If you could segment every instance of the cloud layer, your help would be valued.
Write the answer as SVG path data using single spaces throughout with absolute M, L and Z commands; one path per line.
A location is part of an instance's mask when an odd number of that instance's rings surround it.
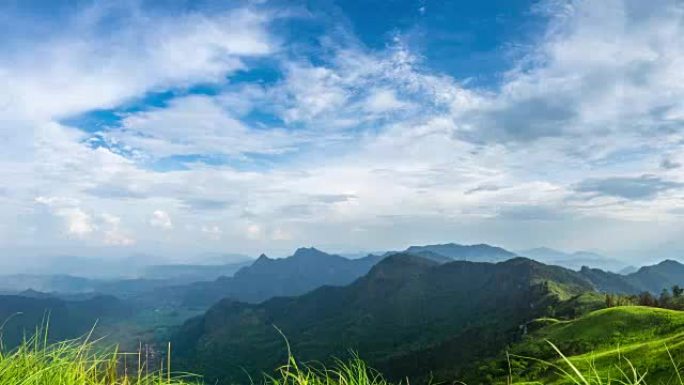
M 0 154 L 0 247 L 11 249 L 52 245 L 56 248 L 109 247 L 128 254 L 134 251 L 192 253 L 203 251 L 278 252 L 306 243 L 339 250 L 398 248 L 408 244 L 445 241 L 497 243 L 517 249 L 544 244 L 572 248 L 597 248 L 620 254 L 635 250 L 684 251 L 682 205 L 684 201 L 684 71 L 684 9 L 678 1 L 548 1 L 530 9 L 547 24 L 492 87 L 476 87 L 454 74 L 435 71 L 406 42 L 401 32 L 390 35 L 384 48 L 367 47 L 343 19 L 331 21 L 316 13 L 258 3 L 207 10 L 152 10 L 134 2 L 123 5 L 101 2 L 68 11 L 61 26 L 42 39 L 13 33 L 5 39 L 0 56 L 0 137 L 7 150 Z M 278 31 L 312 23 L 323 30 L 311 39 L 298 39 Z

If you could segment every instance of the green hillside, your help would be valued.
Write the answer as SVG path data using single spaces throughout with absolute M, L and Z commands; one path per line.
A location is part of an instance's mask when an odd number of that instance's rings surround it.
M 598 375 L 603 378 L 621 379 L 623 375 L 619 370 L 630 371 L 628 360 L 644 375 L 647 384 L 660 384 L 673 383 L 677 375 L 667 350 L 679 365 L 684 355 L 684 312 L 664 309 L 634 306 L 627 306 L 599 310 L 572 321 L 539 320 L 547 325 L 526 335 L 522 341 L 510 348 L 514 377 L 519 380 L 539 381 L 543 383 L 567 383 L 567 378 L 561 380 L 556 370 L 535 360 L 547 360 L 567 370 L 570 370 L 547 340 L 559 348 L 582 373 L 590 373 L 595 370 Z M 522 357 L 532 357 L 535 359 L 527 359 Z
M 14 296 L 0 296 L 0 333 L 4 347 L 13 347 L 21 343 L 26 335 L 32 335 L 37 329 L 49 323 L 49 340 L 54 341 L 75 338 L 87 333 L 98 323 L 100 330 L 108 327 L 114 323 L 131 317 L 134 311 L 128 304 L 114 297 L 108 296 L 98 296 L 84 300 L 68 301 L 52 297 L 38 298 L 12 295 Z
M 522 258 L 517 258 L 496 264 L 459 261 L 441 264 L 416 256 L 399 254 L 388 257 L 377 265 L 365 276 L 347 287 L 325 287 L 299 297 L 273 299 L 260 304 L 248 304 L 225 300 L 215 305 L 203 316 L 187 322 L 174 339 L 177 355 L 181 359 L 185 369 L 207 375 L 210 381 L 237 382 L 246 380 L 245 372 L 256 375 L 263 371 L 270 371 L 286 359 L 282 337 L 274 327 L 280 328 L 290 341 L 294 352 L 300 359 L 325 361 L 333 356 L 346 356 L 351 348 L 394 380 L 405 377 L 424 378 L 435 372 L 456 375 L 462 363 L 494 355 L 520 334 L 520 326 L 531 319 L 552 313 L 564 303 L 594 288 L 576 272 Z

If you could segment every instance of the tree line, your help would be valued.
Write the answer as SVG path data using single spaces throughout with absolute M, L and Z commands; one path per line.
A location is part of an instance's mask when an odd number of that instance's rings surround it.
M 684 289 L 678 285 L 674 285 L 671 289 L 664 288 L 658 297 L 649 292 L 642 292 L 638 294 L 627 295 L 613 294 L 605 294 L 605 303 L 606 307 L 610 307 L 636 305 L 663 308 L 677 310 L 684 310 Z

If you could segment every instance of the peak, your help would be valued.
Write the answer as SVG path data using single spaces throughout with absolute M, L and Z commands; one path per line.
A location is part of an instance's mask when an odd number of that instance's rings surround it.
M 548 252 L 561 253 L 559 250 L 544 246 L 541 247 L 533 248 L 528 251 Z
M 501 262 L 497 263 L 503 265 L 516 266 L 545 266 L 545 264 L 539 262 L 532 259 L 525 257 L 517 256 Z
M 380 261 L 376 266 L 378 267 L 397 266 L 434 266 L 439 265 L 439 263 L 424 257 L 418 255 L 405 253 L 397 253 L 389 256 Z
M 661 266 L 680 266 L 683 265 L 679 262 L 675 260 L 670 259 L 666 259 L 656 265 Z
M 293 255 L 293 257 L 310 257 L 327 256 L 330 255 L 313 247 L 305 248 L 307 247 L 301 247 L 303 248 L 298 248 Z
M 271 259 L 264 254 L 263 253 L 256 259 L 255 264 L 267 262 L 271 260 Z
M 526 257 L 520 256 L 518 256 L 499 263 L 506 264 L 516 264 L 525 263 L 540 264 L 540 263 L 532 259 Z
M 579 250 L 581 251 L 576 251 L 571 254 L 571 256 L 578 257 L 602 257 L 601 255 L 590 251 Z

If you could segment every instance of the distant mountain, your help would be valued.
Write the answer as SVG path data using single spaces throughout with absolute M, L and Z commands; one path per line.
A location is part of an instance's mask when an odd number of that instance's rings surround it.
M 92 257 L 60 255 L 62 256 L 40 257 L 27 257 L 21 267 L 17 269 L 16 273 L 20 274 L 43 275 L 59 275 L 76 276 L 97 279 L 108 279 L 131 278 L 139 277 L 140 273 L 146 266 L 165 263 L 164 259 L 158 257 L 147 255 L 136 255 L 122 258 L 90 256 Z
M 158 291 L 159 296 L 169 297 L 168 293 L 173 292 L 172 298 L 181 300 L 183 305 L 191 307 L 206 307 L 224 298 L 229 298 L 245 302 L 256 303 L 275 297 L 300 295 L 325 285 L 340 286 L 347 285 L 367 273 L 383 256 L 370 255 L 360 259 L 350 259 L 326 253 L 314 248 L 299 248 L 291 257 L 275 259 L 262 255 L 249 266 L 244 267 L 237 271 L 233 277 L 223 277 L 211 282 L 200 282 Z
M 430 259 L 430 254 L 425 253 L 431 253 L 431 255 L 440 255 L 451 260 L 481 262 L 498 262 L 507 260 L 519 256 L 500 247 L 491 246 L 486 244 L 468 245 L 463 245 L 452 243 L 447 244 L 440 244 L 420 246 L 411 246 L 404 251 L 405 253 L 424 256 Z
M 593 284 L 598 291 L 605 293 L 636 294 L 645 290 L 639 285 L 633 282 L 626 276 L 610 272 L 585 266 L 580 269 L 579 273 Z
M 684 264 L 673 260 L 665 260 L 655 265 L 642 267 L 637 271 L 626 276 L 633 283 L 646 291 L 650 291 L 654 293 L 658 293 L 665 288 L 670 288 L 674 285 L 678 285 L 684 288 Z
M 519 255 L 534 259 L 543 263 L 558 265 L 574 270 L 579 270 L 583 266 L 587 266 L 615 272 L 619 271 L 624 268 L 626 264 L 615 259 L 592 252 L 584 251 L 578 251 L 570 253 L 565 252 L 545 247 L 530 249 L 517 252 Z
M 565 299 L 593 290 L 592 286 L 576 272 L 522 258 L 516 258 L 496 264 L 459 261 L 441 264 L 410 254 L 397 254 L 388 257 L 373 267 L 367 275 L 344 287 L 325 286 L 299 297 L 275 298 L 259 304 L 248 304 L 225 299 L 213 306 L 204 316 L 190 320 L 178 332 L 173 342 L 177 357 L 186 369 L 206 375 L 209 382 L 219 379 L 223 383 L 246 381 L 245 371 L 255 376 L 285 362 L 286 351 L 283 339 L 275 329 L 274 324 L 287 336 L 297 357 L 303 360 L 325 360 L 332 356 L 344 357 L 351 348 L 375 366 L 397 379 L 406 375 L 423 376 L 443 365 L 455 366 L 478 357 L 496 352 L 519 333 L 519 325 L 535 317 L 543 315 Z M 459 355 L 431 360 L 425 355 L 423 360 L 413 354 L 448 342 L 452 346 L 459 346 Z
M 255 260 L 245 260 L 240 262 L 220 264 L 175 264 L 155 265 L 149 266 L 144 268 L 143 277 L 150 279 L 155 279 L 172 280 L 178 284 L 195 282 L 200 281 L 213 281 L 220 277 L 231 277 L 239 270 L 244 267 L 251 265 Z
M 29 291 L 19 295 L 8 295 L 0 296 L 0 319 L 4 325 L 2 329 L 2 341 L 5 348 L 10 348 L 17 345 L 24 336 L 30 336 L 34 334 L 37 328 L 48 323 L 49 340 L 56 341 L 75 338 L 85 335 L 97 324 L 103 324 L 128 317 L 132 313 L 132 309 L 126 304 L 114 297 L 108 296 L 99 296 L 80 301 L 66 301 L 33 291 Z
M 629 265 L 618 271 L 617 273 L 623 275 L 627 275 L 635 272 L 638 271 L 639 268 L 635 266 L 631 265 Z
M 17 275 L 0 276 L 0 291 L 16 293 L 28 290 L 33 290 L 41 292 L 59 292 L 68 293 L 91 292 L 95 290 L 96 282 L 91 279 L 66 275 L 15 274 Z
M 40 275 L 21 274 L 17 275 L 0 276 L 0 292 L 15 294 L 27 291 L 33 291 L 52 294 L 53 296 L 65 298 L 77 294 L 96 294 L 111 295 L 124 298 L 152 290 L 175 285 L 186 281 L 179 279 L 146 279 L 142 278 L 120 279 L 97 279 L 78 277 L 66 275 Z
M 655 265 L 642 267 L 635 272 L 626 275 L 602 271 L 602 270 L 584 267 L 580 270 L 580 274 L 593 283 L 597 290 L 604 292 L 614 293 L 635 294 L 648 291 L 654 294 L 658 294 L 664 289 L 669 289 L 676 284 L 684 288 L 684 265 L 674 260 L 666 260 Z

